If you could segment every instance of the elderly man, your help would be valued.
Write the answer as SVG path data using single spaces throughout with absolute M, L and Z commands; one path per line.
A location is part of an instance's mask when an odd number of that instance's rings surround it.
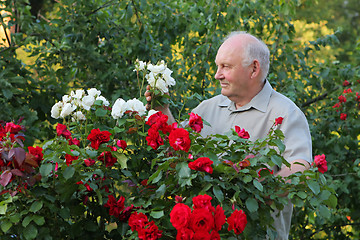
M 269 68 L 269 50 L 265 44 L 255 37 L 247 33 L 241 32 L 232 32 L 223 43 L 218 50 L 215 62 L 217 66 L 217 71 L 214 77 L 220 82 L 221 88 L 221 94 L 210 99 L 204 101 L 192 111 L 211 124 L 211 126 L 205 126 L 201 133 L 205 136 L 212 134 L 223 134 L 236 126 L 240 126 L 250 133 L 250 140 L 254 140 L 265 137 L 277 117 L 283 117 L 283 121 L 280 127 L 285 136 L 284 143 L 286 147 L 283 156 L 291 165 L 290 167 L 284 167 L 280 169 L 274 169 L 275 174 L 286 177 L 295 172 L 301 172 L 309 168 L 312 161 L 312 147 L 311 138 L 307 121 L 304 115 L 298 107 L 289 99 L 274 90 L 266 79 Z M 289 203 L 282 211 L 273 214 L 274 222 L 274 226 L 278 234 L 277 239 L 288 239 L 291 221 L 292 211 L 293 206 Z M 175 121 L 167 107 L 162 107 L 161 111 L 169 116 L 170 121 Z M 149 93 L 146 93 L 147 100 L 151 100 Z

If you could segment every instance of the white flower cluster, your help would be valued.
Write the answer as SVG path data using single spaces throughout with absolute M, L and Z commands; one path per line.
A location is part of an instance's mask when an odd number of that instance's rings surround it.
M 113 105 L 111 114 L 114 119 L 117 119 L 122 118 L 122 117 L 126 111 L 130 110 L 131 111 L 136 111 L 141 116 L 145 115 L 146 111 L 146 108 L 144 104 L 139 100 L 135 98 L 130 100 L 126 101 L 121 98 L 118 98 Z
M 79 89 L 75 91 L 71 91 L 70 95 L 65 95 L 62 97 L 62 101 L 58 102 L 52 107 L 51 112 L 51 117 L 56 119 L 61 118 L 65 118 L 71 115 L 72 117 L 72 121 L 85 120 L 86 118 L 82 110 L 86 110 L 86 111 L 90 110 L 93 105 L 97 100 L 101 100 L 103 105 L 109 106 L 109 101 L 105 97 L 101 96 L 101 91 L 94 88 L 90 88 L 92 89 L 87 90 L 87 94 L 83 89 Z M 79 110 L 75 112 L 76 108 Z
M 163 60 L 161 61 L 156 65 L 154 65 L 150 63 L 146 63 L 142 61 L 137 60 L 135 64 L 135 70 L 133 71 L 146 71 L 146 73 L 145 78 L 146 78 L 149 85 L 153 88 L 155 88 L 159 90 L 164 94 L 168 92 L 168 87 L 173 86 L 176 84 L 175 80 L 171 77 L 172 71 L 168 68 Z

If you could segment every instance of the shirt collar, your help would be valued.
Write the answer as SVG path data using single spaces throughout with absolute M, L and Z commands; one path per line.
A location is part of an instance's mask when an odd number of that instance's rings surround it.
M 264 87 L 262 89 L 250 102 L 243 106 L 237 109 L 235 107 L 235 103 L 231 101 L 231 100 L 224 96 L 223 95 L 223 100 L 219 103 L 218 107 L 226 107 L 231 111 L 237 111 L 235 112 L 241 111 L 245 111 L 254 108 L 262 112 L 266 112 L 269 102 L 273 89 L 268 81 L 266 80 Z

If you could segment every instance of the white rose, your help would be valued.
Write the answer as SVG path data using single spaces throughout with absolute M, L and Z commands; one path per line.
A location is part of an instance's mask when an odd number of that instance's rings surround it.
M 153 73 L 155 74 L 164 73 L 162 72 L 166 69 L 166 65 L 162 62 L 161 64 L 157 65 L 148 64 L 147 69 Z
M 135 98 L 134 99 L 127 101 L 128 109 L 129 110 L 135 111 L 138 112 L 139 115 L 142 116 L 145 114 L 146 110 L 146 108 L 144 104 L 139 100 Z
M 83 89 L 80 89 L 76 90 L 75 92 L 73 91 L 72 90 L 70 95 L 72 95 L 70 96 L 76 99 L 80 99 L 85 95 L 85 91 Z
M 153 88 L 159 89 L 163 94 L 168 92 L 167 84 L 166 83 L 164 79 L 160 78 L 160 77 L 153 74 L 153 72 L 151 72 L 145 76 L 149 85 Z
M 64 95 L 62 98 L 63 103 L 67 103 L 70 102 L 71 98 L 72 97 L 68 95 Z
M 172 71 L 168 68 L 166 68 L 163 73 L 163 77 L 168 87 L 169 86 L 174 86 L 176 83 L 174 79 L 174 78 L 171 77 L 171 73 L 174 71 Z
M 111 114 L 114 119 L 118 119 L 122 117 L 124 113 L 127 109 L 127 104 L 123 99 L 119 98 L 115 101 L 115 102 L 112 108 L 112 110 Z
M 145 121 L 149 121 L 147 120 L 149 119 L 151 115 L 156 114 L 158 112 L 160 112 L 153 109 L 150 110 L 149 110 L 148 114 L 145 120 Z
M 57 119 L 61 116 L 60 115 L 62 109 L 64 105 L 64 103 L 62 102 L 58 102 L 54 104 L 51 110 L 51 117 Z
M 135 67 L 134 71 L 141 71 L 145 69 L 146 67 L 146 63 L 142 61 L 140 61 L 137 59 L 135 63 Z
M 80 111 L 78 111 L 74 113 L 72 119 L 73 122 L 80 121 L 78 120 L 82 121 L 86 120 L 86 118 L 84 114 Z
M 92 88 L 87 90 L 88 95 L 95 97 L 96 96 L 100 96 L 101 95 L 101 91 L 96 89 L 97 88 Z
M 103 105 L 108 106 L 109 106 L 110 103 L 109 102 L 106 98 L 102 96 L 99 96 L 95 99 L 97 100 L 101 100 Z
M 94 104 L 95 100 L 96 99 L 92 96 L 90 95 L 86 95 L 88 96 L 85 96 L 82 98 L 81 105 L 85 110 L 90 110 L 91 106 Z
M 63 108 L 60 114 L 60 117 L 63 118 L 64 118 L 70 115 L 76 108 L 76 106 L 71 104 L 72 103 L 68 103 L 64 104 Z

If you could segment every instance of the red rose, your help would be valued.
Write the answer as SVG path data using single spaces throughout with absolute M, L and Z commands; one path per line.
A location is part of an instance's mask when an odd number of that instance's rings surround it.
M 117 143 L 118 146 L 124 150 L 126 149 L 127 145 L 127 144 L 125 140 L 118 140 Z
M 195 236 L 198 231 L 202 231 L 209 232 L 214 226 L 214 218 L 211 212 L 208 210 L 204 208 L 198 208 L 200 209 L 195 209 L 192 211 L 190 223 L 190 228 L 195 232 Z
M 284 117 L 279 117 L 275 119 L 275 126 L 280 125 L 278 124 L 282 124 L 283 118 Z
M 340 106 L 340 103 L 335 103 L 337 104 L 334 104 L 332 108 L 340 108 L 341 104 Z
M 117 162 L 117 158 L 113 157 L 111 152 L 112 151 L 116 151 L 116 147 L 114 150 L 112 147 L 108 146 L 111 150 L 111 151 L 108 151 L 101 153 L 99 157 L 98 156 L 98 160 L 104 162 L 106 167 L 111 167 Z
M 242 129 L 238 126 L 235 126 L 235 130 L 237 134 L 238 132 L 239 137 L 245 139 L 249 139 L 250 137 L 249 133 L 244 129 Z
M 338 97 L 338 99 L 340 103 L 344 102 L 344 104 L 347 100 L 345 96 L 342 95 Z
M 160 112 L 154 113 L 156 114 L 151 115 L 146 123 L 146 124 L 150 126 L 158 131 L 160 130 L 165 134 L 167 131 L 168 133 L 168 126 L 167 122 L 168 120 L 168 116 L 159 111 Z
M 35 159 L 33 159 L 37 162 L 38 166 L 43 159 L 43 152 L 42 154 L 43 149 L 41 147 L 37 146 L 35 148 L 31 146 L 29 146 L 28 149 L 29 153 L 35 157 Z
M 66 138 L 66 139 L 70 139 L 71 137 L 71 132 L 68 130 L 67 129 L 66 125 L 65 125 L 58 123 L 56 127 L 57 136 L 62 136 Z
M 68 140 L 69 145 L 73 145 L 80 146 L 80 141 L 78 139 L 74 138 L 71 138 L 70 136 L 69 142 Z
M 125 199 L 122 195 L 117 201 L 113 195 L 109 195 L 108 198 L 108 199 L 107 203 L 103 206 L 111 209 L 109 209 L 109 214 L 117 218 L 120 214 L 123 209 L 125 208 L 124 205 Z
M 164 144 L 163 140 L 159 134 L 158 130 L 154 127 L 150 127 L 150 129 L 148 131 L 148 136 L 146 138 L 148 146 L 150 146 L 155 150 L 160 146 Z
M 344 80 L 343 84 L 342 84 L 344 87 L 350 85 L 350 82 L 348 80 Z
M 90 159 L 85 159 L 84 161 L 85 165 L 89 167 L 90 166 L 94 165 L 95 164 L 95 160 L 88 158 Z
M 69 166 L 71 165 L 73 161 L 78 159 L 80 157 L 76 156 L 73 156 L 69 154 L 66 154 L 65 157 L 66 161 L 66 165 Z
M 134 205 L 132 205 L 127 207 L 126 207 L 119 216 L 119 221 L 123 222 L 127 222 L 132 212 L 132 210 L 133 212 L 135 208 Z
M 211 235 L 210 240 L 221 240 L 220 236 L 218 232 L 213 230 L 211 233 Z
M 147 223 L 143 228 L 138 230 L 138 236 L 140 240 L 154 240 L 158 239 L 162 237 L 162 231 L 160 230 L 157 229 L 159 228 L 155 225 L 154 221 L 150 221 L 152 222 Z
M 9 123 L 6 123 L 5 130 L 5 132 L 10 132 L 12 134 L 16 134 L 22 130 L 23 130 L 23 127 L 19 125 L 17 125 L 11 122 L 7 122 Z
M 215 209 L 211 204 L 212 197 L 208 195 L 204 194 L 205 195 L 199 195 L 195 197 L 194 196 L 192 200 L 193 204 L 193 209 L 198 209 L 203 208 L 212 212 L 216 211 L 215 210 Z
M 194 131 L 198 133 L 201 132 L 201 131 L 203 127 L 203 123 L 202 118 L 198 115 L 193 113 L 189 113 L 190 116 L 189 121 L 189 125 Z
M 316 155 L 314 158 L 314 161 L 316 165 L 317 169 L 318 167 L 319 172 L 324 173 L 328 170 L 326 158 L 324 154 L 320 155 Z
M 176 204 L 170 213 L 170 221 L 174 227 L 178 230 L 182 229 L 183 228 L 187 228 L 189 224 L 190 219 L 191 211 L 190 207 L 182 203 L 177 203 L 179 204 Z
M 344 121 L 346 120 L 347 116 L 347 114 L 343 113 L 340 114 L 340 119 Z
M 197 233 L 196 231 L 192 240 L 209 240 L 211 237 L 210 233 L 205 231 L 197 231 Z
M 91 147 L 95 149 L 98 149 L 101 143 L 104 143 L 109 142 L 111 134 L 110 132 L 106 131 L 100 131 L 100 129 L 92 129 L 90 133 L 87 138 L 90 142 L 91 140 Z
M 178 230 L 176 238 L 176 240 L 193 240 L 194 233 L 191 229 L 187 228 L 183 228 L 179 230 Z
M 228 231 L 234 230 L 235 234 L 241 234 L 244 230 L 246 226 L 247 222 L 247 218 L 245 214 L 242 210 L 235 210 L 227 220 L 228 225 Z
M 148 222 L 148 219 L 146 215 L 142 213 L 139 213 L 135 212 L 130 215 L 128 223 L 131 228 L 132 231 L 137 231 L 145 227 L 145 226 Z
M 177 128 L 173 130 L 172 130 L 170 134 L 169 135 L 169 140 L 170 146 L 172 146 L 176 151 L 178 150 L 182 150 L 186 152 L 188 152 L 189 149 L 191 145 L 191 141 L 189 137 L 189 132 L 186 130 L 182 128 Z
M 226 216 L 225 216 L 223 208 L 219 205 L 216 208 L 214 215 L 214 228 L 212 232 L 216 231 L 216 232 L 221 230 L 222 226 L 225 224 L 226 220 Z
M 201 171 L 206 172 L 211 174 L 213 173 L 213 169 L 212 169 L 211 165 L 214 162 L 207 157 L 201 157 L 195 160 L 196 161 L 190 162 L 188 163 L 188 167 L 193 170 Z

